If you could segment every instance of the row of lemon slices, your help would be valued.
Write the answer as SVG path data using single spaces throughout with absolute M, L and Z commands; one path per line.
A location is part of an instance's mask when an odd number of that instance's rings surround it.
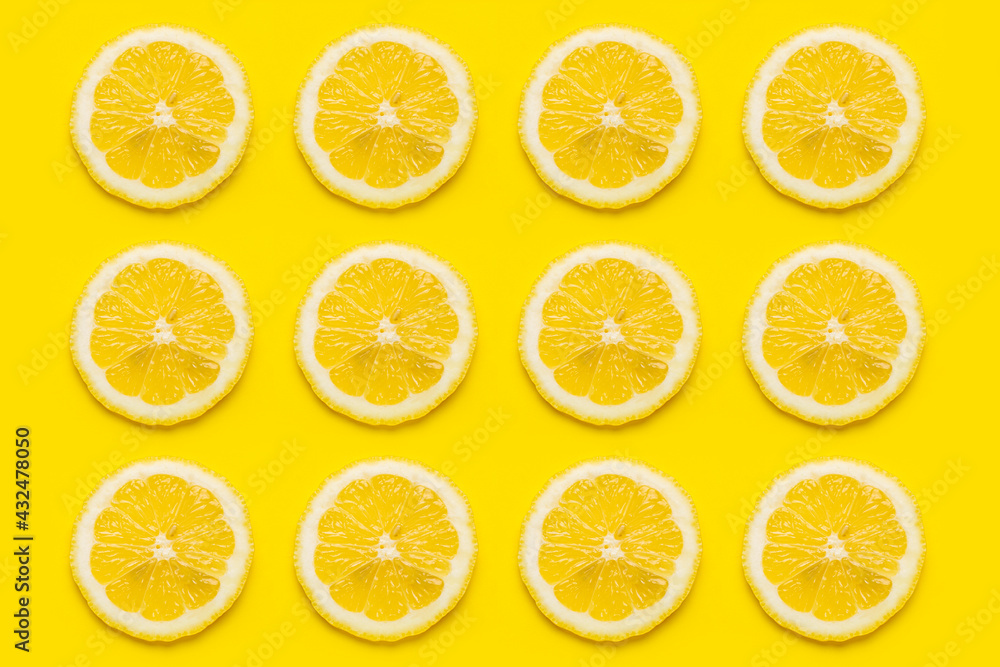
M 522 310 L 519 344 L 523 366 L 543 397 L 557 409 L 591 424 L 621 424 L 648 416 L 676 394 L 693 370 L 702 330 L 695 295 L 687 277 L 669 260 L 639 245 L 609 242 L 583 246 L 552 262 L 535 284 Z M 449 263 L 417 247 L 394 242 L 360 245 L 332 259 L 312 282 L 299 307 L 294 339 L 298 363 L 318 396 L 334 410 L 369 424 L 395 424 L 423 416 L 455 391 L 469 367 L 478 333 L 472 298 L 467 282 Z M 75 306 L 71 347 L 73 359 L 90 390 L 107 408 L 141 423 L 168 425 L 203 414 L 234 387 L 248 359 L 253 330 L 248 296 L 240 278 L 223 262 L 191 246 L 162 242 L 132 247 L 103 263 Z M 783 410 L 817 424 L 844 424 L 873 415 L 902 391 L 914 373 L 924 340 L 922 311 L 915 283 L 895 262 L 865 247 L 842 243 L 809 245 L 778 261 L 762 279 L 747 308 L 743 341 L 746 362 L 764 393 Z
M 648 199 L 675 178 L 690 158 L 701 124 L 700 101 L 693 69 L 674 46 L 645 31 L 616 24 L 582 29 L 551 46 L 533 70 L 523 92 L 519 121 L 521 143 L 541 178 L 557 192 L 589 206 L 617 208 Z M 366 206 L 391 208 L 424 199 L 452 176 L 466 157 L 477 122 L 476 90 L 466 64 L 447 45 L 417 30 L 392 25 L 358 29 L 329 44 L 312 66 L 299 90 L 294 127 L 299 148 L 315 175 L 330 191 Z M 170 208 L 202 197 L 235 170 L 249 139 L 253 113 L 246 71 L 227 48 L 204 35 L 178 26 L 158 25 L 136 28 L 105 45 L 88 67 L 75 92 L 71 125 L 74 144 L 94 179 L 108 191 L 141 206 Z M 920 82 L 911 62 L 896 46 L 871 33 L 851 26 L 828 25 L 803 30 L 775 47 L 760 66 L 747 92 L 743 124 L 746 145 L 766 179 L 783 193 L 814 206 L 840 208 L 871 199 L 898 178 L 913 159 L 925 122 Z
M 699 528 L 691 498 L 673 479 L 639 461 L 611 458 L 585 461 L 552 478 L 537 496 L 522 525 L 519 554 L 521 577 L 541 611 L 560 627 L 595 640 L 615 641 L 648 632 L 673 612 L 689 593 L 702 555 Z M 310 501 L 298 525 L 294 558 L 299 581 L 318 612 L 331 624 L 366 639 L 392 641 L 425 631 L 454 607 L 469 585 L 477 552 L 476 531 L 467 499 L 448 478 L 420 464 L 400 459 L 372 459 L 353 464 L 328 478 Z M 898 480 L 862 461 L 830 458 L 813 460 L 779 475 L 763 493 L 747 523 L 743 555 L 746 578 L 764 609 L 781 625 L 814 639 L 840 641 L 873 631 L 903 606 L 915 587 L 924 556 L 922 525 L 914 498 Z M 92 609 L 109 625 L 142 639 L 169 641 L 201 631 L 232 606 L 247 579 L 253 548 L 246 506 L 238 492 L 222 477 L 194 463 L 163 458 L 140 461 L 121 469 L 102 482 L 82 509 L 74 530 L 71 558 L 74 577 Z

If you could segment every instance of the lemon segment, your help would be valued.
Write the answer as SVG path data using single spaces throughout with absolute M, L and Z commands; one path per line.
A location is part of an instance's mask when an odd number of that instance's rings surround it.
M 248 82 L 242 65 L 225 47 L 199 32 L 177 26 L 155 25 L 133 29 L 105 45 L 89 65 L 75 92 L 71 126 L 74 145 L 94 179 L 106 190 L 133 203 L 152 208 L 171 208 L 203 197 L 234 170 L 248 142 L 253 114 Z
M 393 424 L 423 416 L 451 394 L 462 380 L 470 363 L 477 333 L 471 294 L 463 278 L 448 263 L 414 246 L 392 243 L 379 243 L 357 247 L 331 260 L 313 283 L 299 307 L 295 341 L 297 360 L 317 394 L 334 410 L 371 424 Z
M 522 362 L 541 394 L 556 408 L 579 419 L 597 424 L 621 424 L 650 414 L 677 392 L 691 371 L 700 341 L 700 323 L 694 293 L 687 278 L 667 260 L 640 246 L 617 243 L 598 243 L 579 248 L 552 263 L 533 288 L 522 311 L 520 339 Z
M 247 295 L 240 279 L 223 262 L 191 246 L 165 242 L 135 246 L 106 261 L 87 285 L 74 312 L 71 350 L 76 365 L 92 393 L 108 408 L 138 422 L 150 424 L 170 424 L 199 416 L 231 390 L 242 373 L 253 337 Z
M 295 133 L 302 152 L 317 178 L 331 191 L 365 206 L 393 208 L 423 199 L 447 181 L 464 161 L 475 129 L 477 114 L 474 87 L 466 65 L 448 46 L 419 31 L 401 26 L 367 27 L 345 35 L 327 46 L 310 70 L 300 89 L 295 118 Z
M 814 639 L 840 641 L 875 630 L 902 607 L 913 591 L 922 565 L 924 546 L 921 521 L 912 495 L 896 480 L 867 463 L 845 459 L 816 459 L 779 476 L 761 497 L 748 524 L 744 549 L 744 563 L 747 579 L 764 608 L 779 624 Z
M 455 606 L 469 583 L 477 549 L 474 525 L 465 497 L 447 478 L 417 463 L 396 459 L 378 459 L 356 463 L 330 477 L 313 498 L 299 524 L 295 559 L 299 580 L 318 612 L 335 626 L 366 639 L 393 641 L 425 631 Z
M 844 424 L 873 415 L 901 392 L 914 374 L 925 336 L 919 296 L 911 278 L 892 261 L 865 247 L 849 244 L 831 243 L 808 246 L 777 262 L 761 282 L 749 303 L 744 330 L 744 351 L 748 365 L 766 395 L 781 409 L 818 424 Z
M 228 609 L 240 592 L 247 576 L 253 548 L 244 500 L 224 479 L 195 464 L 171 459 L 152 459 L 132 464 L 104 480 L 84 506 L 75 526 L 71 557 L 74 577 L 94 612 L 112 627 L 145 640 L 169 641 L 201 631 Z
M 642 463 L 623 459 L 601 459 L 580 463 L 550 480 L 535 501 L 523 524 L 519 556 L 522 578 L 540 609 L 557 625 L 585 637 L 605 641 L 616 641 L 652 630 L 680 605 L 692 585 L 702 551 L 697 520 L 689 496 L 670 478 Z
M 671 45 L 646 32 L 625 26 L 605 25 L 583 29 L 552 45 L 536 66 L 521 95 L 520 132 L 523 147 L 544 182 L 561 194 L 589 206 L 617 208 L 650 198 L 678 174 L 690 156 L 700 125 L 700 104 L 693 72 L 684 57 Z
M 869 32 L 849 26 L 827 25 L 803 30 L 775 47 L 759 68 L 748 89 L 744 117 L 744 130 L 747 146 L 765 177 L 781 192 L 813 206 L 840 208 L 871 199 L 897 179 L 913 159 L 925 121 L 920 83 L 910 60 L 894 45 Z

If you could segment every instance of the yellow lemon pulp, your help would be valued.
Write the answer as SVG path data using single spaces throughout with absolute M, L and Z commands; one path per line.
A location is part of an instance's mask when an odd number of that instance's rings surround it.
M 598 405 L 618 405 L 661 384 L 667 375 L 668 363 L 674 356 L 674 347 L 684 333 L 682 317 L 672 301 L 670 289 L 660 276 L 622 259 L 604 258 L 592 263 L 578 264 L 566 274 L 557 288 L 545 301 L 542 312 L 542 325 L 538 340 L 539 355 L 543 363 L 554 371 L 554 378 L 559 386 L 575 396 L 586 396 Z
M 328 587 L 332 599 L 346 611 L 361 613 L 377 622 L 400 619 L 412 610 L 424 608 L 439 597 L 459 546 L 458 534 L 448 517 L 447 507 L 435 491 L 396 475 L 378 474 L 369 478 L 352 481 L 339 492 L 332 507 L 323 514 L 318 527 L 318 542 L 313 557 L 314 569 L 321 582 Z
M 172 259 L 159 258 L 129 265 L 116 275 L 108 291 L 102 294 L 94 307 L 94 326 L 90 339 L 90 354 L 114 389 L 126 396 L 137 396 L 150 405 L 170 405 L 211 385 L 218 376 L 221 362 L 227 354 L 227 345 L 235 333 L 235 318 L 225 303 L 222 289 L 212 276 Z
M 225 520 L 222 505 L 210 491 L 173 475 L 157 474 L 144 479 L 129 481 L 117 490 L 109 506 L 100 513 L 94 525 L 94 543 L 90 555 L 90 567 L 93 575 L 114 605 L 127 612 L 137 613 L 151 621 L 168 621 L 179 617 L 186 611 L 201 608 L 216 596 L 229 559 L 235 548 L 234 534 Z
M 109 74 L 101 79 L 94 92 L 94 111 L 90 121 L 90 133 L 94 145 L 103 152 L 110 168 L 119 175 L 153 188 L 170 188 L 211 168 L 219 159 L 220 147 L 235 116 L 235 102 L 225 86 L 221 70 L 211 58 L 171 42 L 160 41 L 127 49 L 115 61 Z
M 341 274 L 334 287 L 321 301 L 318 312 L 318 325 L 314 338 L 315 359 L 329 372 L 330 379 L 338 389 L 351 396 L 358 396 L 375 405 L 395 405 L 412 395 L 430 389 L 441 379 L 451 348 L 459 333 L 458 317 L 449 303 L 446 289 L 434 275 L 397 259 L 382 258 L 351 266 Z
M 795 485 L 768 519 L 762 559 L 763 571 L 768 580 L 775 585 L 781 600 L 794 610 L 809 613 L 822 621 L 838 621 L 850 618 L 860 610 L 870 609 L 887 598 L 907 547 L 906 533 L 896 518 L 896 509 L 888 496 L 877 488 L 862 484 L 852 477 L 829 473 L 816 480 L 804 480 Z
M 769 301 L 766 312 L 767 324 L 762 340 L 763 355 L 767 364 L 778 370 L 778 378 L 784 387 L 798 396 L 810 396 L 822 405 L 842 405 L 862 394 L 872 392 L 887 381 L 907 329 L 906 317 L 896 302 L 894 289 L 883 275 L 871 269 L 862 269 L 850 260 L 830 258 L 799 266 L 789 275 L 780 291 Z
M 599 621 L 620 620 L 659 601 L 667 592 L 668 578 L 675 570 L 674 562 L 682 552 L 683 537 L 672 517 L 671 506 L 659 491 L 620 475 L 604 474 L 595 478 L 577 481 L 562 494 L 556 507 L 546 515 L 542 529 L 542 542 L 538 555 L 538 569 L 543 579 L 552 586 L 556 598 L 569 610 L 586 613 Z
M 606 41 L 595 45 L 577 48 L 564 59 L 557 73 L 546 82 L 542 95 L 542 109 L 538 122 L 538 134 L 544 148 L 551 153 L 558 168 L 570 177 L 585 180 L 599 188 L 618 188 L 653 172 L 665 162 L 670 144 L 683 114 L 683 103 L 673 87 L 670 72 L 657 57 L 620 42 Z
M 319 92 L 317 112 L 314 123 L 314 136 L 319 147 L 328 154 L 332 166 L 345 177 L 362 181 L 375 188 L 395 188 L 413 178 L 427 173 L 441 162 L 446 144 L 459 115 L 459 102 L 449 87 L 447 73 L 434 58 L 399 43 L 383 41 L 349 50 L 338 62 L 334 72 L 323 83 Z
M 763 117 L 762 134 L 768 148 L 775 152 L 781 167 L 793 177 L 809 180 L 823 188 L 844 188 L 860 178 L 874 174 L 887 165 L 899 136 L 898 131 L 907 116 L 907 103 L 896 85 L 896 77 L 891 67 L 880 57 L 847 43 L 830 41 L 799 49 L 787 61 L 782 72 L 771 81 L 766 93 L 766 110 Z

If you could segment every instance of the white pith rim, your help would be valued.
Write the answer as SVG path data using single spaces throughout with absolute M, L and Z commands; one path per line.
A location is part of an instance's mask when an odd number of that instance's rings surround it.
M 767 179 L 784 193 L 808 203 L 824 207 L 841 207 L 869 200 L 886 188 L 902 173 L 913 158 L 924 127 L 924 110 L 920 82 L 912 62 L 894 45 L 875 34 L 855 27 L 843 25 L 826 25 L 804 30 L 775 46 L 757 71 L 747 91 L 744 114 L 744 132 L 752 156 Z M 892 147 L 893 154 L 888 163 L 875 174 L 858 178 L 854 183 L 842 188 L 824 188 L 807 179 L 799 179 L 787 173 L 778 161 L 777 154 L 768 147 L 763 137 L 762 122 L 766 109 L 766 91 L 772 80 L 783 71 L 786 61 L 799 49 L 809 46 L 817 47 L 827 41 L 838 41 L 851 44 L 866 52 L 879 56 L 890 66 L 896 77 L 896 86 L 906 101 L 907 117 L 900 127 L 898 140 Z
M 126 633 L 145 639 L 167 641 L 198 632 L 215 620 L 231 606 L 240 593 L 248 572 L 253 552 L 253 542 L 245 504 L 238 492 L 224 479 L 200 465 L 176 459 L 150 459 L 137 462 L 121 469 L 104 480 L 85 504 L 74 527 L 71 563 L 74 576 L 90 606 L 105 622 Z M 103 586 L 93 576 L 90 566 L 90 554 L 95 542 L 94 525 L 100 513 L 109 506 L 114 495 L 125 483 L 150 477 L 159 474 L 172 475 L 209 490 L 222 506 L 225 520 L 234 533 L 235 550 L 228 560 L 225 574 L 219 579 L 220 586 L 215 597 L 206 604 L 170 621 L 150 621 L 137 612 L 126 612 L 110 601 Z
M 165 425 L 199 416 L 229 392 L 242 373 L 253 337 L 253 328 L 249 313 L 249 299 L 242 282 L 224 262 L 192 246 L 166 242 L 159 242 L 134 246 L 105 261 L 85 288 L 75 308 L 72 328 L 71 351 L 75 362 L 91 392 L 108 408 L 131 419 L 144 423 Z M 179 402 L 169 405 L 150 405 L 137 396 L 124 396 L 108 382 L 104 370 L 97 365 L 90 352 L 90 340 L 94 327 L 94 309 L 101 296 L 109 290 L 114 279 L 128 265 L 147 262 L 159 258 L 169 258 L 211 275 L 222 289 L 225 304 L 234 317 L 235 329 L 234 336 L 226 345 L 226 356 L 221 362 L 218 376 L 212 384 L 197 393 L 185 395 Z
M 421 464 L 401 459 L 374 459 L 355 463 L 329 477 L 311 500 L 298 526 L 295 550 L 295 564 L 299 580 L 316 610 L 331 624 L 351 633 L 368 639 L 391 641 L 422 632 L 439 620 L 455 606 L 464 594 L 475 562 L 477 547 L 475 528 L 467 499 L 450 479 Z M 397 475 L 434 491 L 446 505 L 449 520 L 458 534 L 459 546 L 438 598 L 423 608 L 411 611 L 402 618 L 391 621 L 376 621 L 359 612 L 351 612 L 338 605 L 331 597 L 328 586 L 323 583 L 315 572 L 314 554 L 318 544 L 318 527 L 324 513 L 333 506 L 337 496 L 349 483 L 362 479 L 368 479 L 381 474 Z
M 234 170 L 248 144 L 253 113 L 249 83 L 243 66 L 225 46 L 196 31 L 178 26 L 154 25 L 137 28 L 120 36 L 103 47 L 89 65 L 75 91 L 71 124 L 73 141 L 85 164 L 102 186 L 113 194 L 148 207 L 171 207 L 198 199 L 211 190 Z M 211 168 L 170 188 L 153 188 L 119 175 L 108 165 L 103 152 L 94 145 L 90 132 L 90 123 L 94 110 L 94 92 L 101 79 L 109 73 L 115 60 L 127 49 L 144 46 L 157 41 L 172 42 L 208 57 L 220 68 L 227 89 L 233 98 L 236 113 L 220 147 L 219 159 Z
M 846 459 L 815 459 L 790 470 L 775 479 L 759 500 L 747 525 L 743 556 L 746 575 L 754 591 L 767 612 L 786 628 L 819 639 L 842 640 L 872 631 L 891 617 L 909 598 L 921 569 L 925 547 L 919 511 L 912 495 L 897 479 L 865 462 Z M 792 610 L 779 596 L 777 586 L 769 581 L 763 572 L 762 555 L 766 542 L 767 522 L 775 510 L 782 506 L 785 495 L 802 480 L 816 480 L 829 473 L 855 478 L 863 485 L 875 487 L 887 495 L 896 509 L 896 518 L 906 535 L 908 547 L 899 562 L 899 571 L 892 579 L 892 588 L 887 598 L 870 609 L 861 610 L 849 619 L 838 621 L 822 621 L 810 613 Z
M 300 366 L 320 398 L 336 411 L 369 423 L 393 424 L 419 417 L 427 413 L 452 393 L 464 377 L 476 342 L 477 332 L 472 296 L 467 283 L 448 262 L 416 246 L 387 242 L 358 246 L 330 260 L 311 285 L 299 307 L 295 335 L 295 349 Z M 381 258 L 393 258 L 434 275 L 446 290 L 449 304 L 458 318 L 459 332 L 451 347 L 451 355 L 444 363 L 444 371 L 439 381 L 429 389 L 409 396 L 395 405 L 377 405 L 369 402 L 362 396 L 351 396 L 340 390 L 330 378 L 329 372 L 315 357 L 314 338 L 319 327 L 318 308 L 323 299 L 335 286 L 341 275 L 352 266 L 371 262 Z
M 467 65 L 449 46 L 425 33 L 404 26 L 384 25 L 366 27 L 346 34 L 326 47 L 311 67 L 299 90 L 295 116 L 294 129 L 298 143 L 315 175 L 328 189 L 357 203 L 379 207 L 394 207 L 423 199 L 449 179 L 465 159 L 476 126 L 477 114 L 474 86 Z M 393 188 L 376 188 L 359 179 L 352 179 L 338 172 L 330 162 L 329 155 L 317 143 L 314 132 L 314 120 L 319 110 L 318 93 L 323 83 L 335 70 L 337 63 L 350 50 L 386 41 L 399 43 L 435 59 L 447 73 L 449 87 L 458 100 L 459 117 L 451 129 L 449 140 L 443 145 L 444 155 L 440 163 L 428 172 Z
M 600 207 L 618 207 L 647 199 L 661 189 L 679 173 L 690 157 L 701 123 L 700 100 L 693 68 L 674 46 L 645 31 L 622 25 L 605 25 L 582 29 L 552 45 L 534 69 L 522 95 L 519 121 L 523 145 L 532 162 L 545 181 L 561 194 L 582 203 Z M 542 93 L 545 85 L 559 70 L 564 59 L 577 48 L 591 46 L 608 41 L 621 42 L 657 57 L 670 72 L 673 87 L 681 99 L 683 106 L 682 121 L 674 128 L 675 138 L 668 146 L 668 157 L 658 169 L 619 188 L 599 188 L 586 180 L 570 177 L 557 166 L 552 154 L 543 145 L 538 134 L 538 121 L 542 110 Z
M 695 295 L 690 281 L 672 262 L 640 246 L 614 242 L 605 242 L 583 246 L 554 261 L 534 286 L 523 309 L 520 330 L 522 357 L 528 371 L 546 399 L 557 409 L 592 423 L 619 424 L 646 416 L 675 395 L 691 373 L 701 340 L 700 319 Z M 554 370 L 547 367 L 539 356 L 538 341 L 543 322 L 542 315 L 546 299 L 556 290 L 567 273 L 580 264 L 592 263 L 605 258 L 614 258 L 630 262 L 640 270 L 649 270 L 664 280 L 670 290 L 673 304 L 681 315 L 683 326 L 681 339 L 676 343 L 674 356 L 668 363 L 668 372 L 661 384 L 646 393 L 638 394 L 621 404 L 602 406 L 592 401 L 586 396 L 576 396 L 563 389 L 555 379 Z
M 529 591 L 542 611 L 560 627 L 594 639 L 616 641 L 648 631 L 660 623 L 680 605 L 690 590 L 701 556 L 700 532 L 695 509 L 688 494 L 671 478 L 639 461 L 613 458 L 582 462 L 551 479 L 533 503 L 523 524 L 519 552 L 520 569 Z M 618 621 L 601 621 L 584 612 L 577 612 L 566 608 L 555 596 L 554 587 L 544 580 L 538 568 L 538 557 L 542 542 L 542 530 L 545 518 L 558 504 L 564 492 L 579 480 L 594 479 L 605 474 L 621 475 L 660 492 L 668 502 L 672 511 L 672 517 L 683 537 L 682 551 L 674 563 L 676 569 L 668 578 L 667 592 L 659 601 Z
M 824 424 L 844 424 L 868 416 L 900 394 L 912 375 L 921 353 L 925 335 L 922 309 L 919 296 L 913 281 L 894 261 L 866 247 L 848 243 L 824 243 L 805 247 L 778 261 L 759 284 L 748 306 L 743 333 L 745 355 L 750 368 L 767 395 L 779 407 L 812 422 Z M 887 381 L 872 392 L 859 395 L 847 403 L 837 406 L 822 405 L 809 396 L 798 396 L 787 389 L 778 378 L 778 369 L 773 368 L 764 360 L 762 340 L 767 324 L 766 314 L 768 303 L 783 286 L 789 275 L 802 264 L 818 262 L 830 258 L 839 258 L 855 262 L 862 270 L 871 269 L 886 278 L 895 292 L 896 302 L 906 317 L 907 330 Z

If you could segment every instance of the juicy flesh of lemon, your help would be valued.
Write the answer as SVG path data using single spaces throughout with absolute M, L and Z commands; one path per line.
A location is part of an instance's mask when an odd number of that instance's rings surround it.
M 764 574 L 777 588 L 779 597 L 793 610 L 809 613 L 824 621 L 847 620 L 859 611 L 872 608 L 888 596 L 907 546 L 906 534 L 896 518 L 896 510 L 887 495 L 877 488 L 859 483 L 855 478 L 832 474 L 799 482 L 786 495 L 781 506 L 769 516 L 762 560 Z
M 328 370 L 331 380 L 338 389 L 351 396 L 358 396 L 375 405 L 395 405 L 412 395 L 428 390 L 440 380 L 459 331 L 458 317 L 448 302 L 448 292 L 436 277 L 401 260 L 381 258 L 368 263 L 355 264 L 346 270 L 319 305 L 318 327 L 314 337 L 314 350 L 317 361 Z
M 458 100 L 448 85 L 448 74 L 433 57 L 395 42 L 378 42 L 373 45 L 353 48 L 339 60 L 333 73 L 323 82 L 318 95 L 318 109 L 314 123 L 314 136 L 319 147 L 328 154 L 333 167 L 348 179 L 361 180 L 374 188 L 394 188 L 429 172 L 441 162 L 451 131 L 459 116 Z
M 892 155 L 892 147 L 899 138 L 898 132 L 907 115 L 906 101 L 897 87 L 894 72 L 882 58 L 846 43 L 826 42 L 817 46 L 804 47 L 791 56 L 785 64 L 783 72 L 772 80 L 766 92 L 767 111 L 763 115 L 762 133 L 768 148 L 775 152 L 781 167 L 793 177 L 809 180 L 823 188 L 840 188 L 852 184 L 859 178 L 873 175 L 887 165 Z
M 660 276 L 624 260 L 607 258 L 577 265 L 566 274 L 557 288 L 544 302 L 538 344 L 541 361 L 553 371 L 556 383 L 572 395 L 583 396 L 600 405 L 618 405 L 661 384 L 666 376 L 675 345 L 680 340 L 683 330 L 682 316 L 673 304 L 669 288 Z
M 672 517 L 671 507 L 659 491 L 617 474 L 605 474 L 594 478 L 577 481 L 562 494 L 556 507 L 545 516 L 542 529 L 542 543 L 538 556 L 539 571 L 543 579 L 552 586 L 556 598 L 569 610 L 586 613 L 599 621 L 618 621 L 657 602 L 666 594 L 669 576 L 675 571 L 674 563 L 682 551 L 683 537 Z
M 434 491 L 397 475 L 379 474 L 367 479 L 352 481 L 340 491 L 332 507 L 325 512 L 318 526 L 319 543 L 314 553 L 314 568 L 319 579 L 328 587 L 332 599 L 347 611 L 362 613 L 375 621 L 391 621 L 401 618 L 411 611 L 423 608 L 439 597 L 459 546 L 458 534 L 448 517 L 447 507 Z
M 94 92 L 94 110 L 90 123 L 91 138 L 97 149 L 103 152 L 108 165 L 118 175 L 153 188 L 170 188 L 207 171 L 217 162 L 222 144 L 235 115 L 235 102 L 225 86 L 221 69 L 208 57 L 171 42 L 154 42 L 126 50 L 115 60 L 110 72 L 99 81 Z
M 235 335 L 235 321 L 232 313 L 225 304 L 223 291 L 212 276 L 173 259 L 160 258 L 126 266 L 114 279 L 110 287 L 97 301 L 94 311 L 94 326 L 90 339 L 90 353 L 95 363 L 104 370 L 106 379 L 115 390 L 126 396 L 137 396 L 149 405 L 170 405 L 211 385 L 219 374 L 221 361 L 226 357 L 228 343 Z
M 673 87 L 669 71 L 658 58 L 624 43 L 608 41 L 576 49 L 563 60 L 557 73 L 545 83 L 542 95 L 542 109 L 538 122 L 539 138 L 544 148 L 552 154 L 557 168 L 572 178 L 584 180 L 599 188 L 618 188 L 653 172 L 663 164 L 683 113 L 683 103 Z
M 843 405 L 860 395 L 872 392 L 887 381 L 907 330 L 906 316 L 895 301 L 895 292 L 886 278 L 876 271 L 861 268 L 849 260 L 832 258 L 801 265 L 790 274 L 780 291 L 772 297 L 767 307 L 767 325 L 762 338 L 763 355 L 766 363 L 777 370 L 779 382 L 787 389 L 798 396 L 810 396 L 822 405 Z
M 115 494 L 109 506 L 98 515 L 94 528 L 94 543 L 90 556 L 91 572 L 114 605 L 125 611 L 139 614 L 151 621 L 168 621 L 179 617 L 187 611 L 200 608 L 215 597 L 235 546 L 234 534 L 224 518 L 224 511 L 217 498 L 208 490 L 171 475 L 158 474 L 125 483 Z

